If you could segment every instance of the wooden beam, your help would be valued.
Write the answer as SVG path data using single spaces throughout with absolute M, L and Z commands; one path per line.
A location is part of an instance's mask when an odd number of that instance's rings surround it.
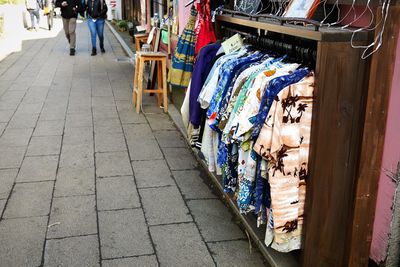
M 400 6 L 391 6 L 385 28 L 382 45 L 380 48 L 372 57 L 371 73 L 369 81 L 368 96 L 364 131 L 362 143 L 360 166 L 357 179 L 356 190 L 356 198 L 352 228 L 351 239 L 351 249 L 349 253 L 349 266 L 367 266 L 372 238 L 372 233 L 379 178 L 381 173 L 381 167 L 383 152 L 388 106 L 392 82 L 395 63 L 395 56 L 398 37 L 400 26 Z M 377 20 L 380 20 L 380 11 L 378 10 L 378 15 Z
M 271 21 L 272 20 L 261 19 L 257 22 L 255 19 L 251 20 L 246 17 L 238 15 L 233 16 L 224 14 L 225 15 L 217 15 L 217 20 L 221 22 L 231 23 L 253 28 L 289 35 L 311 40 L 329 42 L 345 42 L 351 40 L 352 32 L 338 28 L 330 27 L 322 27 L 316 32 L 314 26 L 306 26 L 287 24 L 281 25 L 280 23 Z M 364 41 L 368 39 L 368 32 L 360 32 L 354 36 L 353 41 Z

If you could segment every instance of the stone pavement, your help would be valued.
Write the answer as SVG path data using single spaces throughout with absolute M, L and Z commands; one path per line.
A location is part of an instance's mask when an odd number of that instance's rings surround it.
M 235 266 L 263 266 L 262 256 L 255 250 L 250 254 L 246 236 L 234 221 L 228 209 L 211 191 L 182 137 L 166 114 L 161 113 L 153 98 L 145 98 L 145 115 L 135 113 L 131 106 L 131 92 L 132 64 L 116 60 L 125 56 L 120 45 L 106 28 L 106 54 L 90 57 L 89 34 L 85 23 L 78 23 L 77 54 L 71 58 L 62 32 L 52 38 L 33 39 L 23 43 L 22 50 L 7 57 L 0 64 L 0 267 L 35 266 Z

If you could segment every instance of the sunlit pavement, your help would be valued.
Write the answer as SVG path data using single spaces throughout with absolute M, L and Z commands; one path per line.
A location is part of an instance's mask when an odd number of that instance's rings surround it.
M 144 99 L 144 113 L 136 114 L 131 104 L 132 65 L 125 60 L 117 60 L 125 57 L 124 50 L 106 27 L 105 53 L 92 57 L 89 33 L 85 23 L 77 24 L 77 49 L 75 56 L 69 56 L 69 48 L 61 26 L 61 20 L 56 18 L 54 30 L 23 31 L 21 48 L 0 62 L 0 266 L 160 266 L 263 266 L 261 255 L 255 251 L 250 254 L 246 236 L 234 222 L 228 210 L 204 182 L 204 176 L 186 144 L 168 116 L 157 107 L 154 97 Z

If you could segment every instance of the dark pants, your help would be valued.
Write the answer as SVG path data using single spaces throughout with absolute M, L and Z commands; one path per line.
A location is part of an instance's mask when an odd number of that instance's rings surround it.
M 39 26 L 40 18 L 39 10 L 28 10 L 29 14 L 30 12 L 31 22 L 31 27 L 34 28 L 36 27 L 35 20 L 35 16 L 36 18 L 36 22 L 38 27 Z

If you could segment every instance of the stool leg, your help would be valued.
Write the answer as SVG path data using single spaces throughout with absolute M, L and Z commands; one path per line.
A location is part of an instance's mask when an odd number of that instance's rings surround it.
M 161 61 L 157 61 L 157 89 L 161 91 L 163 83 L 162 78 L 162 65 Z M 162 96 L 160 92 L 157 95 L 157 100 L 158 106 L 161 106 L 162 102 Z
M 143 73 L 144 63 L 142 58 L 140 57 L 139 65 L 138 80 L 138 89 L 136 107 L 136 112 L 139 113 L 140 113 L 141 104 L 142 100 L 143 86 Z
M 162 63 L 162 72 L 163 80 L 162 84 L 163 92 L 164 112 L 166 112 L 168 111 L 167 107 L 168 103 L 167 94 L 167 86 L 166 69 L 166 60 L 167 59 L 163 58 Z
M 132 105 L 134 106 L 136 105 L 137 95 L 137 91 L 138 80 L 139 62 L 139 57 L 136 57 L 135 62 L 135 66 L 134 81 L 132 95 Z

